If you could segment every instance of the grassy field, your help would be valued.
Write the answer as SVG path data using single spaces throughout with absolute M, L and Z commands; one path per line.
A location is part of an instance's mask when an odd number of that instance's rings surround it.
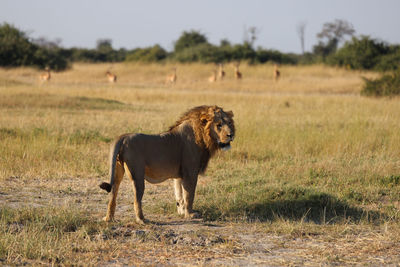
M 175 65 L 95 64 L 75 64 L 71 70 L 53 74 L 49 82 L 39 83 L 37 70 L 27 68 L 0 69 L 0 264 L 86 264 L 203 265 L 262 265 L 377 264 L 399 263 L 400 257 L 400 98 L 366 98 L 359 95 L 363 83 L 361 77 L 378 77 L 376 73 L 351 71 L 320 66 L 280 66 L 281 80 L 273 82 L 273 65 L 241 66 L 242 81 L 233 80 L 233 66 L 225 65 L 226 79 L 213 83 L 206 82 L 215 66 L 197 64 L 177 65 L 177 84 L 164 84 L 165 78 Z M 237 132 L 231 151 L 215 155 L 205 175 L 200 177 L 194 207 L 202 214 L 203 220 L 188 222 L 176 215 L 171 183 L 147 186 L 144 198 L 144 214 L 151 222 L 144 226 L 133 224 L 132 195 L 128 179 L 124 179 L 116 214 L 117 222 L 110 224 L 100 222 L 106 211 L 107 196 L 96 185 L 107 180 L 109 144 L 114 137 L 127 132 L 158 133 L 167 129 L 186 109 L 203 104 L 216 104 L 234 112 Z M 104 73 L 109 67 L 118 77 L 117 84 L 108 84 Z

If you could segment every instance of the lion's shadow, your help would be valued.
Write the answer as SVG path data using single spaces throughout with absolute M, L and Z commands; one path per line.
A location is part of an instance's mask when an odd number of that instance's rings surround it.
M 371 223 L 379 223 L 387 219 L 387 215 L 382 212 L 367 210 L 347 204 L 346 202 L 326 193 L 315 193 L 309 192 L 306 198 L 295 199 L 291 200 L 275 200 L 267 199 L 254 203 L 244 203 L 235 207 L 228 209 L 223 216 L 230 218 L 237 216 L 245 217 L 247 220 L 264 222 L 281 220 L 313 222 L 319 224 L 333 224 L 345 221 L 354 222 L 367 221 Z M 221 218 L 221 214 L 208 210 L 203 210 L 202 213 L 206 219 L 212 220 Z M 211 216 L 207 213 L 211 211 Z

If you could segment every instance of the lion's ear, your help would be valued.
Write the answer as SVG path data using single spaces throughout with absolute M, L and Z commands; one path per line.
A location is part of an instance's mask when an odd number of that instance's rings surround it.
M 235 117 L 234 116 L 233 112 L 231 111 L 227 111 L 226 114 L 231 118 Z

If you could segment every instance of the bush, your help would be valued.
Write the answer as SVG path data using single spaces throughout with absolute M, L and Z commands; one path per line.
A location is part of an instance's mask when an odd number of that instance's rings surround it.
M 61 49 L 48 49 L 41 48 L 37 49 L 34 55 L 34 65 L 38 66 L 39 68 L 43 69 L 48 66 L 51 70 L 58 71 L 67 69 L 69 66 L 68 62 L 65 57 L 60 53 Z
M 397 49 L 397 51 L 393 53 L 391 53 L 387 55 L 381 56 L 375 67 L 376 70 L 385 71 L 395 71 L 400 69 L 400 49 Z
M 260 63 L 273 62 L 281 64 L 296 64 L 298 61 L 298 56 L 291 54 L 285 54 L 280 52 L 276 50 L 265 50 L 261 48 L 258 48 L 256 52 L 255 59 L 255 63 Z
M 207 43 L 203 43 L 205 44 L 200 44 L 196 46 L 186 48 L 179 52 L 174 53 L 173 58 L 175 60 L 182 63 L 189 62 L 200 62 L 205 63 L 220 62 L 224 61 L 226 55 L 223 50 L 221 50 L 217 47 Z
M 256 53 L 252 47 L 249 43 L 245 42 L 244 44 L 237 44 L 232 47 L 231 52 L 231 57 L 232 59 L 237 61 L 242 60 L 247 60 L 250 62 L 254 62 L 254 61 L 256 57 Z
M 174 49 L 175 53 L 181 52 L 186 49 L 188 48 L 192 48 L 202 44 L 208 44 L 208 40 L 207 40 L 206 36 L 197 31 L 193 30 L 189 32 L 184 31 L 177 41 L 175 42 Z
M 166 50 L 164 50 L 161 46 L 157 45 L 155 45 L 155 46 L 147 48 L 143 48 L 143 49 L 139 48 L 134 50 L 126 56 L 126 61 L 131 61 L 150 62 L 157 62 L 163 60 L 167 57 L 168 54 Z
M 62 70 L 68 68 L 68 62 L 64 55 L 60 52 L 63 50 L 56 47 L 42 47 L 35 44 L 30 41 L 24 32 L 19 30 L 10 24 L 5 23 L 0 26 L 0 65 L 13 67 L 20 66 L 35 66 L 41 68 L 49 67 L 53 70 Z
M 0 26 L 0 66 L 26 66 L 33 65 L 34 61 L 34 55 L 38 47 L 31 43 L 28 39 L 25 33 L 21 31 L 9 24 L 5 23 Z
M 330 64 L 342 66 L 348 66 L 353 69 L 365 69 L 369 70 L 373 69 L 377 69 L 380 62 L 382 68 L 388 69 L 393 68 L 386 65 L 382 62 L 382 58 L 387 55 L 390 55 L 392 51 L 391 50 L 388 44 L 378 41 L 367 36 L 361 36 L 360 39 L 353 37 L 351 41 L 347 43 L 333 55 L 328 58 L 328 63 Z M 385 62 L 388 63 L 387 59 Z
M 385 75 L 378 79 L 370 79 L 364 78 L 364 82 L 365 82 L 363 89 L 361 92 L 362 95 L 369 96 L 389 96 L 400 95 L 400 72 L 397 72 L 397 73 Z

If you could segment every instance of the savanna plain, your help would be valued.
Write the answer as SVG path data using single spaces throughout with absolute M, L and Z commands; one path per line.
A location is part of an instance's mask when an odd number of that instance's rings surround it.
M 226 78 L 211 83 L 207 80 L 215 66 L 203 64 L 74 64 L 70 70 L 52 74 L 49 82 L 38 82 L 39 71 L 30 68 L 0 69 L 0 265 L 77 265 L 120 266 L 124 265 L 179 266 L 205 265 L 209 266 L 364 265 L 399 265 L 400 259 L 400 98 L 369 98 L 360 96 L 364 78 L 378 77 L 379 73 L 354 71 L 322 66 L 280 66 L 281 78 L 274 82 L 272 65 L 241 65 L 242 80 L 234 80 L 232 65 L 225 65 Z M 176 213 L 172 180 L 157 185 L 147 184 L 143 201 L 144 214 L 148 221 L 144 226 L 134 223 L 132 184 L 126 176 L 122 183 L 117 202 L 116 222 L 103 223 L 108 197 L 97 185 L 108 180 L 108 152 L 112 139 L 126 132 L 159 133 L 165 131 L 189 108 L 204 104 L 217 105 L 234 112 L 236 135 L 230 151 L 217 153 L 211 160 L 207 172 L 199 178 L 194 207 L 201 215 L 201 219 L 185 220 Z M 165 84 L 165 78 L 176 66 L 177 78 L 176 84 Z M 105 73 L 109 68 L 118 76 L 117 83 L 108 83 Z

